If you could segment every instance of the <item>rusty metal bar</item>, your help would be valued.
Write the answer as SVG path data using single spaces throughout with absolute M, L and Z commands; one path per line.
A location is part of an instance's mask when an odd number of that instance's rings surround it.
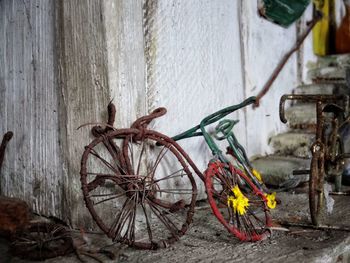
M 311 224 L 303 223 L 297 223 L 291 222 L 283 221 L 278 223 L 283 226 L 293 227 L 296 227 L 309 228 L 317 230 L 328 230 L 343 231 L 350 232 L 350 227 L 344 226 L 340 226 L 322 225 L 316 226 Z
M 13 137 L 13 133 L 12 131 L 8 131 L 3 137 L 0 147 L 0 173 L 1 175 L 1 170 L 5 154 L 5 150 L 8 143 L 11 139 Z M 1 190 L 1 183 L 0 186 L 0 195 L 2 191 Z
M 258 93 L 256 101 L 254 105 L 254 107 L 258 107 L 260 103 L 261 98 L 268 92 L 272 85 L 275 80 L 293 53 L 298 50 L 306 38 L 318 21 L 322 18 L 322 14 L 321 13 L 317 13 L 313 19 L 309 22 L 307 28 L 303 34 L 298 38 L 294 46 L 285 54 L 272 73 L 270 77 L 265 84 L 259 93 Z
M 285 102 L 288 100 L 298 100 L 302 102 L 309 103 L 314 103 L 321 102 L 322 104 L 331 103 L 335 103 L 341 101 L 343 102 L 343 110 L 345 111 L 347 110 L 349 97 L 346 95 L 322 95 L 316 94 L 316 95 L 294 94 L 286 94 L 281 97 L 279 107 L 280 118 L 281 122 L 286 123 L 287 123 L 287 121 L 285 117 Z

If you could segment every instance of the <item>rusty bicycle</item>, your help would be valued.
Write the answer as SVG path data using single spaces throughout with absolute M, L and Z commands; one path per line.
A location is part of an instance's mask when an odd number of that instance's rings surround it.
M 285 114 L 285 102 L 288 100 L 296 100 L 308 103 L 314 103 L 316 106 L 316 123 L 315 128 L 316 138 L 310 149 L 312 154 L 310 170 L 306 170 L 294 171 L 295 174 L 302 173 L 310 173 L 309 186 L 309 204 L 312 223 L 317 226 L 321 224 L 321 221 L 325 214 L 327 198 L 330 191 L 326 187 L 326 180 L 334 179 L 334 192 L 336 193 L 341 191 L 342 172 L 345 158 L 350 158 L 350 153 L 344 153 L 344 146 L 340 134 L 341 129 L 350 123 L 349 106 L 349 97 L 346 95 L 304 95 L 288 94 L 282 96 L 280 100 L 280 120 L 284 123 L 288 123 Z
M 256 98 L 252 97 L 239 104 L 232 106 L 211 115 L 204 119 L 201 124 L 178 136 L 172 138 L 148 128 L 150 122 L 166 113 L 166 108 L 158 108 L 149 115 L 137 119 L 128 129 L 114 129 L 115 107 L 111 102 L 108 107 L 108 121 L 104 128 L 97 124 L 91 129 L 95 139 L 86 147 L 81 160 L 80 177 L 85 204 L 98 227 L 110 238 L 117 242 L 121 242 L 137 248 L 146 249 L 164 248 L 173 243 L 186 233 L 192 221 L 197 194 L 197 188 L 192 172 L 197 174 L 205 184 L 210 204 L 216 217 L 229 231 L 241 240 L 248 241 L 256 241 L 269 237 L 271 220 L 268 204 L 274 204 L 274 196 L 266 194 L 263 190 L 263 184 L 253 175 L 243 149 L 235 139 L 231 132 L 234 122 L 225 121 L 219 124 L 216 137 L 219 141 L 225 139 L 229 142 L 230 154 L 238 161 L 232 162 L 222 153 L 212 137 L 206 131 L 205 126 L 218 121 L 230 113 L 254 102 Z M 203 174 L 175 140 L 202 135 L 213 152 L 213 158 L 209 163 L 207 169 Z
M 108 106 L 108 121 L 106 127 L 96 126 L 92 127 L 92 133 L 96 138 L 86 147 L 81 160 L 81 182 L 85 203 L 92 217 L 101 230 L 110 238 L 117 242 L 121 242 L 140 249 L 151 249 L 164 248 L 178 240 L 187 230 L 192 220 L 197 193 L 197 188 L 188 163 L 189 157 L 184 153 L 179 145 L 167 136 L 147 128 L 148 124 L 154 119 L 167 113 L 165 108 L 158 108 L 149 115 L 139 118 L 128 129 L 117 129 L 113 127 L 115 116 L 115 107 L 111 102 Z

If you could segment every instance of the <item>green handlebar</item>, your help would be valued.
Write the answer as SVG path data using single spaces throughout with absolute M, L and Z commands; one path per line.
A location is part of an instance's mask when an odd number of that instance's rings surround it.
M 201 136 L 205 134 L 202 134 L 207 132 L 204 129 L 204 127 L 213 123 L 223 118 L 227 115 L 233 112 L 250 104 L 256 103 L 255 102 L 257 97 L 253 96 L 248 98 L 239 104 L 230 106 L 211 114 L 203 119 L 199 125 L 197 125 L 190 129 L 184 132 L 173 137 L 171 138 L 176 141 L 184 139 L 197 136 Z M 197 132 L 200 128 L 202 132 Z

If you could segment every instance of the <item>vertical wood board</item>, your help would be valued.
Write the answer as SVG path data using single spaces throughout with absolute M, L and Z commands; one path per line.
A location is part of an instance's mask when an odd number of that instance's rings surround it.
M 59 57 L 58 65 L 59 71 L 60 109 L 61 116 L 60 123 L 60 137 L 67 170 L 64 179 L 63 205 L 62 209 L 66 211 L 65 218 L 77 225 L 91 225 L 91 217 L 87 212 L 83 201 L 79 174 L 81 157 L 85 146 L 92 140 L 90 133 L 91 126 L 77 130 L 78 126 L 87 122 L 106 122 L 106 109 L 110 96 L 108 85 L 105 34 L 102 9 L 103 11 L 102 1 L 89 0 L 85 1 L 73 1 L 65 0 L 57 3 L 58 25 L 57 29 Z
M 26 1 L 0 1 L 0 55 L 0 132 L 1 136 L 8 130 L 15 132 L 6 152 L 5 161 L 0 180 L 1 184 L 1 194 L 18 197 L 27 201 L 36 212 L 61 216 L 61 192 L 63 168 L 59 152 L 60 148 L 59 142 L 58 103 L 55 73 L 55 44 L 54 32 L 55 16 L 54 1 Z
M 117 112 L 115 127 L 129 127 L 135 119 L 146 114 L 146 100 L 145 73 L 143 26 L 143 5 L 141 0 L 133 1 L 126 1 L 104 0 L 103 5 L 104 25 L 106 32 L 106 41 L 108 80 L 111 94 L 111 98 L 116 106 Z

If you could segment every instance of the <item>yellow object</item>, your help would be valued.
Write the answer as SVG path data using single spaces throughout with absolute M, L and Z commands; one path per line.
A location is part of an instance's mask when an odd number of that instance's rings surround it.
M 252 171 L 253 175 L 257 178 L 260 183 L 262 183 L 263 182 L 261 174 L 255 169 L 252 169 Z
M 277 203 L 275 198 L 276 196 L 276 192 L 272 192 L 274 193 L 268 194 L 265 195 L 267 200 L 267 204 L 268 208 L 273 209 L 275 208 Z
M 229 196 L 227 200 L 227 203 L 228 207 L 232 207 L 234 212 L 234 213 L 238 212 L 240 216 L 246 214 L 246 208 L 249 207 L 249 199 L 243 195 L 238 186 L 237 184 L 236 186 L 232 188 L 232 193 L 233 191 L 234 196 Z
M 334 24 L 334 0 L 313 0 L 314 5 L 316 10 L 322 12 L 323 16 L 321 20 L 316 24 L 312 31 L 313 35 L 313 50 L 316 55 L 323 56 L 327 55 L 332 53 L 332 47 L 331 43 L 334 42 L 333 36 L 334 32 L 332 32 Z

